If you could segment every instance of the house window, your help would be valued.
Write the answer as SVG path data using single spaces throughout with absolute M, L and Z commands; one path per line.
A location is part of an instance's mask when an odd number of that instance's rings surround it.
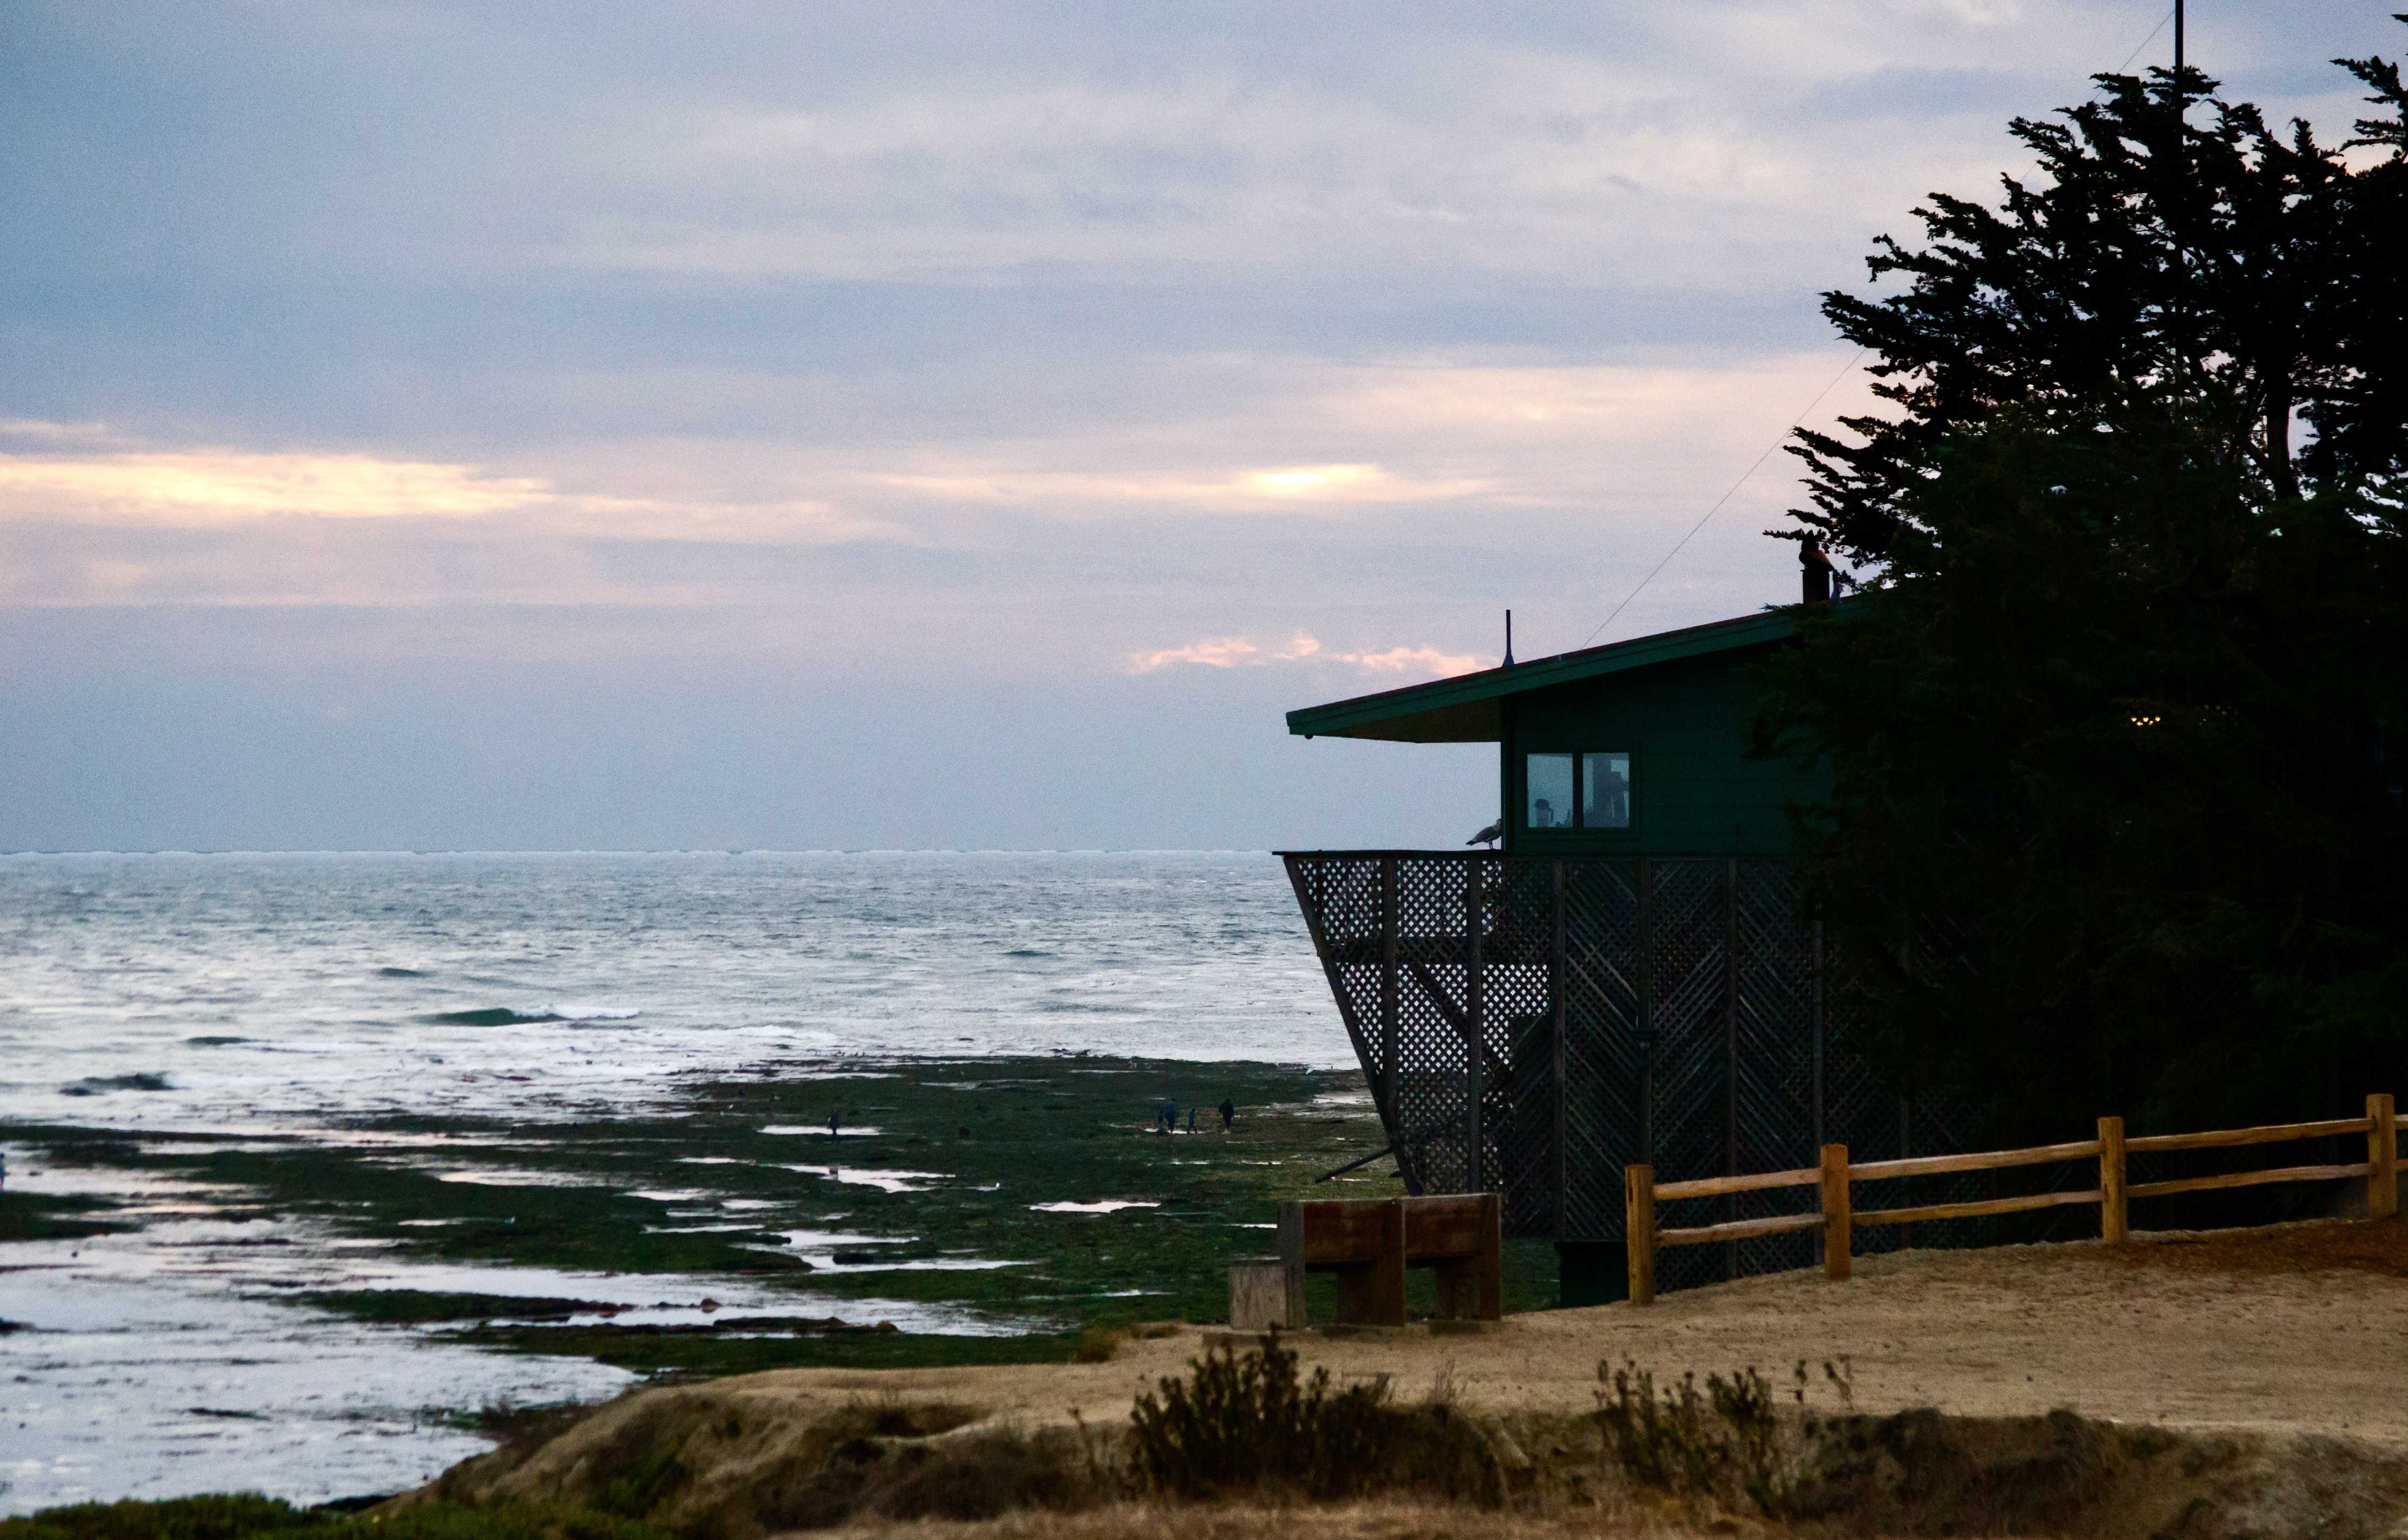
M 1575 756 L 1568 754 L 1533 754 L 1526 758 L 1526 827 L 1532 829 L 1569 828 L 1575 827 Z
M 1588 828 L 1628 829 L 1630 823 L 1630 791 L 1629 755 L 1626 753 L 1592 753 L 1582 756 L 1581 826 Z
M 1579 754 L 1533 754 L 1526 756 L 1524 828 L 1534 830 L 1565 829 L 1627 830 L 1631 824 L 1630 756 L 1627 753 L 1594 752 Z

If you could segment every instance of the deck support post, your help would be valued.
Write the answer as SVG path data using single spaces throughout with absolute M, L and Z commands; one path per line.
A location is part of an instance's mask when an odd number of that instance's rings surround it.
M 1724 1175 L 1740 1174 L 1740 1058 L 1739 1015 L 1740 960 L 1738 911 L 1739 860 L 1733 856 L 1724 862 L 1724 911 L 1725 932 L 1723 955 L 1724 1071 Z M 1724 1260 L 1726 1279 L 1739 1277 L 1740 1251 L 1737 1240 L 1726 1244 Z M 1725 1197 L 1724 1220 L 1735 1222 L 1740 1218 L 1741 1200 L 1737 1193 Z
M 1654 945 L 1651 861 L 1642 856 L 1637 863 L 1636 889 L 1636 1035 L 1640 1059 L 1639 1155 L 1651 1166 L 1656 1153 L 1655 1124 L 1655 1088 Z
M 1552 1115 L 1552 1169 L 1549 1175 L 1553 1185 L 1552 1220 L 1557 1241 L 1569 1239 L 1566 1230 L 1570 1184 L 1567 1147 L 1566 1039 L 1568 1028 L 1569 971 L 1567 950 L 1567 875 L 1565 863 L 1560 858 L 1552 862 L 1552 902 L 1550 947 L 1551 1069 L 1554 1089 Z

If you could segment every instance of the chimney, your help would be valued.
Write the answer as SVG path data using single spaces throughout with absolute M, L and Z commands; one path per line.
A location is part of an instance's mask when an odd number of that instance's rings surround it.
M 1802 585 L 1802 602 L 1807 605 L 1828 603 L 1833 595 L 1833 566 L 1824 551 L 1819 537 L 1810 536 L 1800 542 L 1800 560 Z

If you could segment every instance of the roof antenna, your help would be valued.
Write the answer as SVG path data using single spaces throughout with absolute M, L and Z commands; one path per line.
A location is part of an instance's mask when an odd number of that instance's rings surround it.
M 1509 607 L 1505 612 L 1505 626 L 1506 632 L 1505 648 L 1501 667 L 1509 669 L 1515 666 L 1512 651 L 1512 612 Z

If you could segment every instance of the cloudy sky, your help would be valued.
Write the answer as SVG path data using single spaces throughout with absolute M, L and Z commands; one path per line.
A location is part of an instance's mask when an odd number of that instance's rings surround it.
M 2087 73 L 2171 56 L 2160 0 L 1595 0 L 1590 4 L 638 4 L 9 3 L 0 22 L 0 848 L 518 848 L 1248 846 L 1458 840 L 1495 810 L 1488 753 L 1285 740 L 1283 710 L 1494 662 L 1510 604 L 1522 656 L 1743 612 L 1794 593 L 1793 548 L 1763 540 L 1796 484 L 1776 454 L 1619 614 L 1633 589 L 1821 392 L 1817 420 L 1862 403 L 1862 382 L 1814 307 L 1929 188 L 1983 195 L 2014 162 L 2004 121 L 2080 99 Z M 2235 93 L 2342 131 L 2356 86 L 2325 61 L 2408 42 L 2372 0 L 2197 0 L 2191 51 Z

